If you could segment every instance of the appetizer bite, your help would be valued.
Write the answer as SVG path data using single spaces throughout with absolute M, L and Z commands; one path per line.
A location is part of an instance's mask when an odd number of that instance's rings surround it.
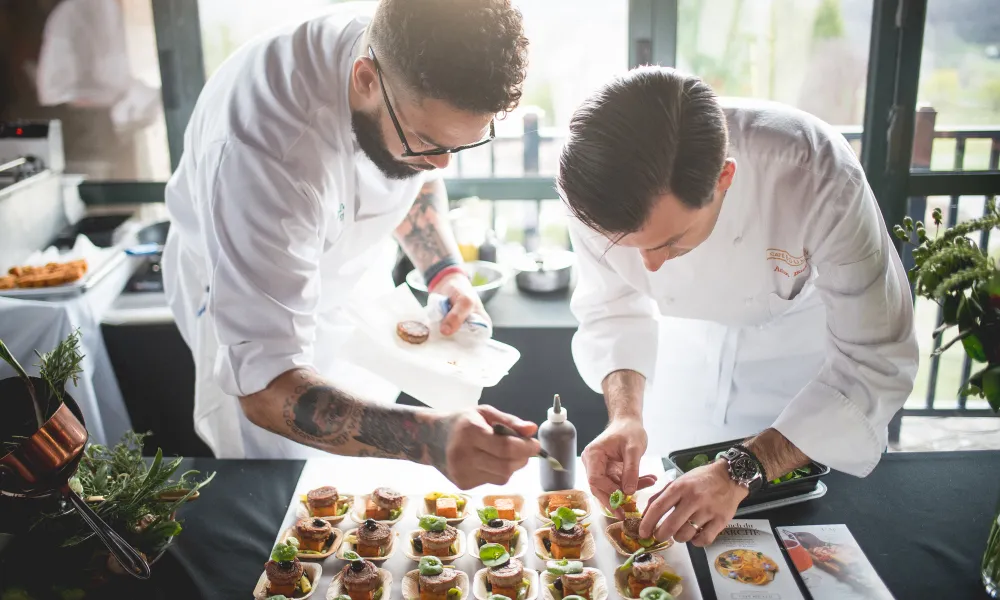
M 522 518 L 521 512 L 523 508 L 524 498 L 519 495 L 488 495 L 483 498 L 483 503 L 485 507 L 497 508 L 499 518 L 511 521 L 520 522 Z
M 557 578 L 547 587 L 554 600 L 564 600 L 571 596 L 577 596 L 585 600 L 593 600 L 593 592 L 595 576 L 593 571 L 584 569 L 582 562 L 561 560 L 557 561 L 548 561 L 546 571 Z
M 344 567 L 340 574 L 341 584 L 350 600 L 380 600 L 383 595 L 383 580 L 381 572 L 374 564 L 355 553 L 349 552 L 344 555 L 350 562 Z
M 635 516 L 642 516 L 638 510 L 636 500 L 633 496 L 624 494 L 621 490 L 616 490 L 609 498 L 609 504 L 613 510 L 622 509 L 626 517 Z
M 304 501 L 310 517 L 342 517 L 346 515 L 352 504 L 352 499 L 349 497 L 341 497 L 338 492 L 337 488 L 330 486 L 325 486 L 309 491 L 305 496 Z
M 570 508 L 563 506 L 550 514 L 552 523 L 548 529 L 539 530 L 542 537 L 542 542 L 546 551 L 555 559 L 581 559 L 582 550 L 587 537 L 587 531 L 585 527 L 577 522 L 576 514 Z
M 450 520 L 464 518 L 468 500 L 465 496 L 459 494 L 436 492 L 431 492 L 424 497 L 426 512 L 435 516 L 443 517 Z
M 648 552 L 644 549 L 639 549 L 617 570 L 616 579 L 619 583 L 619 592 L 624 596 L 630 598 L 641 598 L 645 600 L 671 600 L 674 594 L 680 593 L 679 585 L 682 578 L 673 572 L 662 557 Z
M 291 598 L 300 597 L 311 592 L 314 582 L 310 581 L 301 562 L 296 557 L 298 550 L 298 540 L 290 538 L 287 543 L 280 543 L 275 545 L 272 551 L 270 559 L 265 565 L 266 585 L 265 589 L 268 596 L 281 595 Z
M 389 526 L 383 523 L 380 523 L 372 519 L 367 519 L 356 531 L 355 535 L 356 539 L 352 541 L 356 551 L 362 558 L 378 558 L 385 557 L 392 542 L 392 532 Z
M 460 586 L 460 571 L 454 568 L 445 566 L 438 558 L 429 556 L 421 559 L 418 568 L 419 573 L 418 584 L 419 600 L 461 600 L 463 593 Z
M 458 554 L 458 540 L 459 532 L 456 528 L 449 525 L 444 517 L 425 515 L 419 521 L 420 532 L 418 536 L 411 539 L 411 544 L 416 554 L 421 556 L 450 557 Z
M 365 518 L 380 521 L 394 521 L 401 516 L 404 497 L 396 491 L 386 487 L 381 487 L 376 489 L 368 498 L 365 508 Z
M 573 511 L 576 516 L 580 518 L 585 518 L 589 516 L 590 512 L 590 505 L 587 494 L 578 490 L 568 490 L 566 491 L 554 492 L 541 495 L 538 499 L 539 510 L 538 517 L 544 522 L 549 521 L 552 513 L 562 508 Z
M 318 517 L 301 519 L 294 525 L 294 536 L 298 539 L 300 551 L 322 552 L 333 539 L 333 529 L 330 523 Z
M 531 583 L 525 576 L 525 571 L 522 563 L 516 559 L 510 559 L 508 562 L 488 568 L 486 572 L 486 589 L 490 594 L 505 596 L 511 600 L 525 600 Z
M 651 547 L 657 543 L 655 537 L 642 538 L 639 532 L 642 517 L 627 517 L 622 523 L 620 534 L 621 543 L 626 550 L 633 553 L 643 549 Z
M 508 554 L 515 547 L 519 536 L 519 531 L 516 522 L 499 517 L 499 509 L 492 507 L 486 507 L 477 511 L 482 524 L 477 533 L 478 544 L 481 549 L 485 544 L 499 544 Z

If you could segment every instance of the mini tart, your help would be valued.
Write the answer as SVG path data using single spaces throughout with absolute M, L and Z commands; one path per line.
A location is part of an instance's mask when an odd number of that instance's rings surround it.
M 309 498 L 311 492 L 299 495 L 300 507 L 297 513 L 297 517 L 301 518 L 308 517 L 318 517 L 328 521 L 335 526 L 345 519 L 351 511 L 350 509 L 354 504 L 355 495 L 337 491 L 337 498 L 332 507 L 314 507 Z M 318 490 L 323 490 L 327 489 L 334 490 L 337 488 L 327 486 L 324 488 L 318 488 Z M 343 513 L 338 515 L 339 512 Z
M 406 573 L 402 582 L 402 597 L 407 600 L 419 599 L 428 600 L 447 600 L 447 593 L 449 589 L 454 588 L 461 590 L 463 600 L 469 596 L 469 577 L 459 569 L 445 567 L 441 575 L 429 577 L 420 575 L 419 570 L 412 570 Z M 451 578 L 450 572 L 455 576 L 446 589 L 443 581 Z M 444 590 L 439 592 L 431 590 Z
M 630 539 L 623 535 L 624 522 L 619 521 L 613 523 L 606 528 L 606 537 L 619 555 L 627 557 L 634 553 L 639 547 L 638 542 Z M 672 545 L 672 542 L 654 551 L 657 553 L 664 551 Z
M 503 592 L 509 592 L 511 600 L 517 600 L 518 594 L 526 584 L 524 600 L 535 600 L 538 594 L 539 586 L 539 578 L 537 570 L 522 568 L 520 575 L 516 580 L 512 577 L 507 581 L 503 582 L 513 587 L 509 588 L 499 587 L 491 579 L 489 573 L 495 569 L 483 568 L 475 574 L 472 586 L 474 596 L 479 600 L 488 600 L 492 594 L 499 594 L 508 595 Z
M 596 543 L 592 532 L 585 528 L 584 537 L 581 546 L 560 546 L 558 550 L 556 544 L 551 540 L 552 527 L 536 529 L 534 536 L 536 555 L 543 560 L 564 559 L 587 561 L 594 557 L 596 550 Z M 573 556 L 577 550 L 580 556 Z M 562 555 L 557 557 L 557 552 Z M 548 541 L 548 547 L 545 546 Z
M 319 517 L 336 517 L 340 498 L 338 491 L 335 487 L 329 486 L 326 486 L 309 491 L 306 495 L 306 503 L 312 516 Z
M 585 570 L 581 573 L 564 574 L 560 578 L 562 582 L 564 596 L 567 595 L 578 595 L 584 598 L 589 598 L 592 596 L 595 578 L 594 574 Z
M 578 521 L 586 520 L 591 515 L 591 508 L 588 494 L 579 490 L 565 490 L 546 493 L 539 495 L 537 501 L 538 508 L 537 517 L 543 524 L 547 524 L 551 522 L 549 515 L 552 511 L 556 510 L 561 506 L 565 506 L 569 508 L 583 510 L 585 514 L 577 517 Z
M 375 593 L 381 588 L 382 592 L 381 599 L 386 600 L 390 599 L 393 578 L 390 572 L 384 569 L 376 569 L 378 584 L 372 589 L 362 591 L 360 588 L 371 587 L 371 582 L 366 578 L 364 582 L 358 582 L 359 586 L 355 588 L 356 591 L 352 593 L 345 587 L 343 579 L 344 571 L 342 568 L 333 578 L 327 590 L 326 596 L 327 600 L 332 600 L 338 595 L 343 594 L 351 596 L 353 600 L 372 600 Z
M 290 597 L 294 594 L 297 585 L 304 572 L 304 568 L 301 562 L 297 560 L 279 563 L 273 560 L 268 561 L 265 565 L 265 572 L 267 579 L 267 588 L 271 595 L 277 595 L 281 594 Z
M 362 542 L 358 537 L 359 529 L 351 529 L 345 533 L 344 541 L 337 552 L 337 557 L 343 560 L 347 560 L 343 555 L 349 551 L 354 551 L 367 560 L 374 562 L 379 562 L 384 561 L 391 557 L 395 551 L 396 543 L 395 545 L 396 534 L 389 530 L 390 534 L 383 546 L 374 547 L 377 553 L 370 556 L 365 555 L 362 550 L 368 551 L 374 548 L 367 546 L 362 547 Z
M 608 589 L 606 580 L 603 574 L 598 570 L 593 568 L 585 567 L 583 572 L 593 574 L 593 584 L 589 595 L 583 596 L 591 600 L 607 600 L 608 596 Z M 540 586 L 543 600 L 555 600 L 552 591 L 549 587 L 561 577 L 544 571 L 541 574 L 541 582 Z M 565 592 L 559 596 L 564 597 L 570 593 Z
M 502 495 L 488 495 L 483 497 L 483 506 L 498 508 L 499 517 L 519 524 L 523 521 L 524 513 L 524 497 L 519 495 L 500 494 Z M 507 508 L 500 509 L 509 502 L 514 514 L 512 516 Z M 496 506 L 500 503 L 501 507 Z
M 614 577 L 615 585 L 617 591 L 620 597 L 629 600 L 638 600 L 638 594 L 633 595 L 633 591 L 640 591 L 637 586 L 632 588 L 633 578 L 633 569 L 623 571 L 616 569 Z M 680 597 L 683 592 L 682 580 L 673 570 L 668 564 L 663 572 L 672 574 L 677 578 L 678 582 L 670 587 L 666 591 L 676 598 Z M 643 588 L 657 585 L 655 582 L 651 584 L 643 587 Z
M 339 529 L 333 528 L 328 538 L 325 540 L 321 549 L 317 551 L 307 551 L 301 547 L 301 539 L 300 542 L 300 547 L 296 557 L 300 560 L 322 560 L 332 555 L 337 552 L 344 540 L 344 533 Z M 294 526 L 287 529 L 281 538 L 281 542 L 285 543 L 289 537 L 296 537 L 296 539 L 300 539 L 295 527 Z
M 512 558 L 519 559 L 526 553 L 529 542 L 529 535 L 526 529 L 522 526 L 516 527 L 516 540 L 511 540 L 511 548 L 508 552 Z M 481 538 L 479 529 L 475 529 L 469 533 L 469 553 L 478 559 Z M 482 541 L 483 545 L 488 542 Z
M 392 540 L 392 532 L 389 526 L 383 523 L 375 522 L 367 522 L 359 527 L 356 532 L 357 541 L 356 548 L 357 553 L 363 557 L 378 557 L 383 554 L 386 548 Z
M 327 521 L 316 517 L 300 519 L 294 526 L 294 532 L 295 536 L 300 542 L 299 548 L 302 550 L 307 550 L 319 552 L 325 547 L 333 532 L 332 525 Z
M 516 522 L 499 519 L 502 523 L 497 526 L 493 526 L 489 524 L 483 524 L 478 528 L 479 538 L 487 543 L 496 543 L 502 545 L 509 553 L 512 538 L 517 530 Z
M 418 561 L 425 556 L 435 556 L 445 562 L 455 561 L 466 554 L 466 540 L 459 530 L 449 527 L 454 532 L 455 538 L 445 546 L 445 541 L 450 538 L 451 532 L 427 532 L 421 529 L 412 530 L 407 537 L 403 549 L 404 554 L 412 560 Z M 427 538 L 432 539 L 432 546 L 436 540 L 438 543 L 436 551 L 441 553 L 428 553 Z M 413 545 L 416 540 L 420 540 L 420 551 Z
M 301 571 L 298 578 L 293 582 L 291 591 L 285 596 L 298 600 L 304 600 L 311 597 L 315 594 L 322 575 L 322 567 L 316 563 L 300 563 Z M 276 582 L 270 581 L 268 575 L 268 567 L 264 566 L 266 571 L 261 574 L 253 591 L 254 600 L 265 600 L 273 596 L 289 590 L 280 586 L 276 588 L 272 585 Z M 296 583 L 304 576 L 312 588 L 309 592 L 304 594 L 295 587 Z M 280 579 L 281 575 L 275 573 L 275 580 Z M 271 591 L 276 589 L 280 591 Z
M 377 504 L 373 498 L 374 494 L 368 494 L 358 497 L 355 502 L 353 510 L 350 511 L 352 520 L 360 524 L 371 518 L 377 521 L 386 523 L 391 525 L 400 522 L 408 504 L 408 497 L 397 495 L 399 497 L 397 510 L 399 511 L 398 516 L 394 519 L 389 518 L 393 509 L 387 509 Z M 392 503 L 397 503 L 394 495 Z M 379 488 L 387 490 L 391 492 L 388 488 Z M 383 493 L 383 500 L 387 497 Z M 377 515 L 372 518 L 368 515 Z
M 584 543 L 587 539 L 587 530 L 577 523 L 571 530 L 557 529 L 552 525 L 548 530 L 550 545 L 550 551 L 554 559 L 581 559 L 582 551 Z
M 498 594 L 506 596 L 513 599 L 517 599 L 517 591 L 522 583 L 524 576 L 524 568 L 522 563 L 516 559 L 512 559 L 505 564 L 486 569 L 486 576 L 487 580 L 491 586 L 494 594 Z

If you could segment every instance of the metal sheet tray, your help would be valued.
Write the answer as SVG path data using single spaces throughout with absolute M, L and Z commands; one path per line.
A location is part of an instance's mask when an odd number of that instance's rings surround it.
M 82 278 L 74 282 L 62 285 L 42 288 L 19 288 L 4 290 L 0 290 L 0 297 L 5 297 L 30 300 L 63 299 L 82 294 L 94 286 L 122 265 L 129 258 L 123 250 L 119 248 L 109 249 L 107 257 L 94 269 L 89 270 Z

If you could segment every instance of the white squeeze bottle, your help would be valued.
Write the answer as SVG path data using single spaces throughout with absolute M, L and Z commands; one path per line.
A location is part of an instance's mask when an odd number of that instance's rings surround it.
M 544 491 L 552 491 L 573 489 L 575 484 L 575 469 L 577 453 L 577 436 L 576 427 L 567 419 L 567 410 L 562 407 L 560 398 L 557 393 L 554 397 L 554 406 L 548 409 L 547 419 L 540 427 L 538 433 L 538 439 L 542 448 L 562 465 L 564 470 L 558 470 L 548 461 L 542 461 L 540 465 L 541 486 Z

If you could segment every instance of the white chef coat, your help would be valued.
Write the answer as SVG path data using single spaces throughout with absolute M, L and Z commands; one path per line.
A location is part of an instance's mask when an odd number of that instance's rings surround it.
M 237 398 L 260 391 L 284 371 L 311 365 L 341 388 L 370 400 L 393 401 L 399 390 L 371 373 L 344 363 L 340 347 L 350 331 L 342 309 L 357 296 L 391 291 L 392 235 L 416 197 L 424 178 L 389 181 L 359 149 L 351 127 L 348 88 L 351 69 L 371 14 L 371 4 L 341 4 L 319 18 L 259 38 L 234 53 L 205 84 L 185 134 L 185 152 L 165 192 L 173 223 L 162 261 L 167 297 L 181 332 L 194 353 L 197 373 L 195 428 L 218 457 L 308 457 L 318 452 L 251 425 L 240 410 Z
M 736 177 L 724 200 L 718 223 L 707 241 L 687 254 L 667 262 L 654 274 L 645 269 L 637 248 L 610 247 L 607 239 L 574 220 L 569 229 L 579 260 L 579 280 L 571 306 L 581 325 L 573 341 L 573 356 L 586 383 L 598 392 L 604 376 L 616 370 L 632 369 L 648 377 L 643 419 L 651 442 L 648 451 L 665 455 L 671 450 L 742 437 L 773 426 L 812 459 L 860 477 L 873 470 L 887 444 L 886 425 L 911 392 L 918 361 L 911 297 L 905 273 L 858 160 L 846 140 L 831 127 L 808 114 L 778 104 L 748 101 L 724 104 L 730 135 L 729 155 L 737 161 Z

